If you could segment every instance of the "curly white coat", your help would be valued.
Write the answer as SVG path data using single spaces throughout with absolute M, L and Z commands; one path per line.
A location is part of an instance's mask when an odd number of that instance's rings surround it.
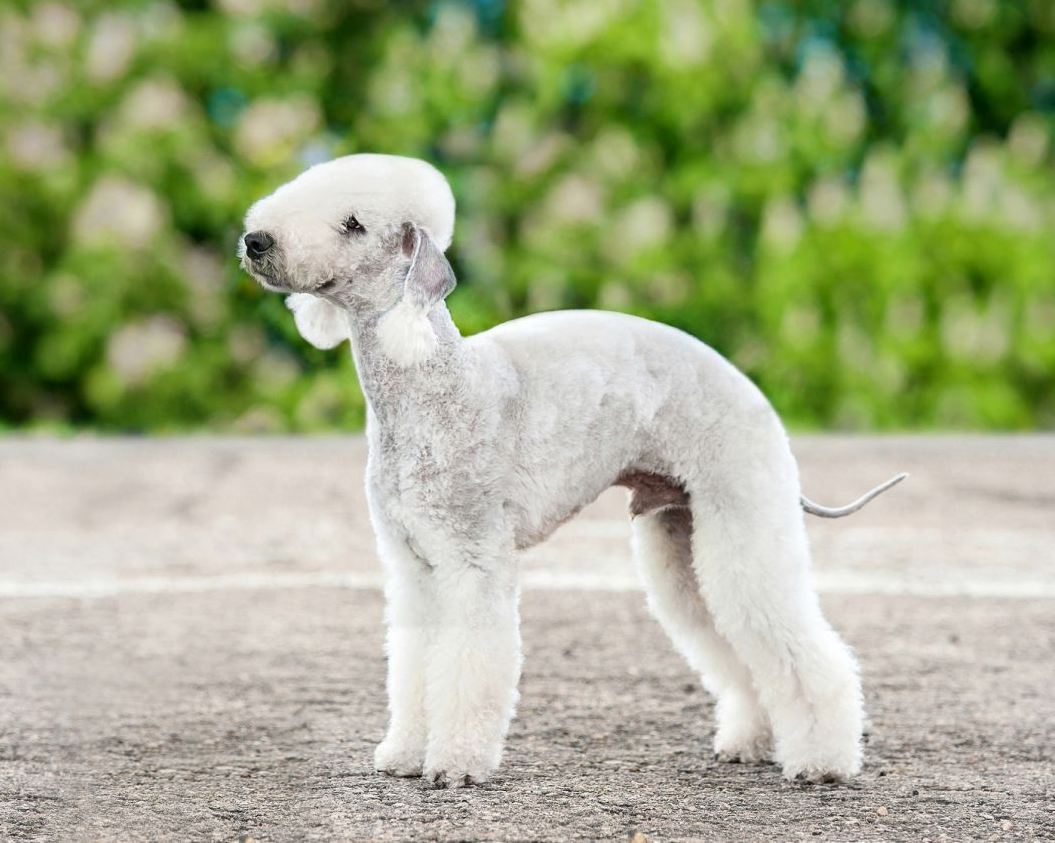
M 518 319 L 466 339 L 460 336 L 442 300 L 455 283 L 443 253 L 452 238 L 455 204 L 445 178 L 425 162 L 390 156 L 354 155 L 313 167 L 249 209 L 245 230 L 266 233 L 274 243 L 265 253 L 243 258 L 246 268 L 268 289 L 287 292 L 301 334 L 323 348 L 349 338 L 368 406 L 368 499 L 386 576 L 390 726 L 374 757 L 377 770 L 457 786 L 486 781 L 497 768 L 514 708 L 521 665 L 515 552 L 538 542 L 614 483 L 631 488 L 633 546 L 652 611 L 717 701 L 716 754 L 724 760 L 777 760 L 787 778 L 847 778 L 861 768 L 862 701 L 856 660 L 821 614 L 812 584 L 796 463 L 780 420 L 759 390 L 717 352 L 678 330 L 638 318 L 603 312 L 554 312 Z

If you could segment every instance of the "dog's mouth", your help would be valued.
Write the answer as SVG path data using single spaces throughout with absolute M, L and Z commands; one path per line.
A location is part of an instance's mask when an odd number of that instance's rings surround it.
M 321 297 L 328 297 L 345 284 L 349 283 L 349 279 L 338 277 L 328 278 L 310 289 L 303 289 L 286 282 L 271 260 L 267 257 L 260 259 L 249 256 L 243 252 L 240 256 L 240 264 L 244 271 L 252 277 L 255 282 L 267 291 L 282 294 L 301 293 L 305 292 Z
M 243 254 L 241 258 L 241 264 L 244 270 L 261 286 L 270 292 L 283 293 L 288 293 L 292 291 L 276 274 L 274 268 L 268 263 L 263 261 L 259 262 Z

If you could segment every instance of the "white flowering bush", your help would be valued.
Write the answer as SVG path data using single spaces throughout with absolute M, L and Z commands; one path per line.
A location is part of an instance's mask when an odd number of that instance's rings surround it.
M 0 8 L 0 424 L 152 431 L 198 428 L 250 431 L 357 429 L 364 413 L 348 353 L 319 353 L 298 340 L 278 298 L 261 292 L 239 271 L 233 253 L 247 204 L 314 161 L 357 150 L 426 156 L 449 174 L 460 205 L 452 256 L 461 283 L 449 305 L 466 333 L 536 309 L 585 306 L 619 309 L 670 322 L 708 341 L 756 379 L 792 424 L 850 429 L 1055 427 L 1055 178 L 1052 143 L 1055 108 L 1055 4 L 1047 2 L 860 0 L 844 3 L 737 0 L 543 0 L 362 4 L 322 0 L 221 0 L 217 2 L 38 0 Z

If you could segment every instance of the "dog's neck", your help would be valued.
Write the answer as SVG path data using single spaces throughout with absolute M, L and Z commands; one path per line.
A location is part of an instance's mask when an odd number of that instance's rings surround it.
M 378 335 L 379 316 L 349 316 L 350 340 L 361 387 L 370 409 L 381 428 L 395 428 L 410 416 L 417 420 L 423 415 L 441 414 L 451 398 L 456 398 L 468 376 L 469 354 L 445 304 L 441 301 L 430 310 L 428 318 L 436 337 L 435 347 L 427 359 L 410 366 L 402 366 L 386 355 Z

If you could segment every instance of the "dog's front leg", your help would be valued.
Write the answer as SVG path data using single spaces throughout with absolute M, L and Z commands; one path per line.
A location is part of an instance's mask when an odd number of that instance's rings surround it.
M 427 740 L 427 724 L 425 702 L 425 670 L 427 649 L 435 621 L 435 606 L 429 569 L 403 542 L 389 540 L 378 543 L 386 570 L 385 586 L 388 666 L 387 685 L 390 719 L 386 735 L 375 751 L 375 770 L 397 776 L 418 776 L 422 774 Z
M 437 603 L 437 626 L 428 649 L 426 694 L 428 737 L 424 777 L 438 787 L 462 787 L 485 782 L 499 766 L 506 734 L 515 709 L 521 661 L 516 574 L 513 559 L 489 560 L 485 567 L 467 559 L 448 559 L 434 569 L 434 586 Z

